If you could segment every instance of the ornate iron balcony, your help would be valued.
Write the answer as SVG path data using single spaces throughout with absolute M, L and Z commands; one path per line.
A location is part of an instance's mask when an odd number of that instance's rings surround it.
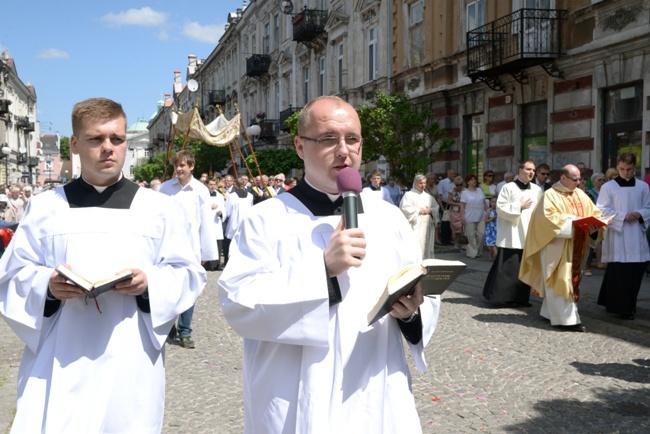
M 293 28 L 293 41 L 300 42 L 309 42 L 321 36 L 325 31 L 325 24 L 327 20 L 327 10 L 304 9 L 304 10 L 294 16 L 292 20 Z
M 30 122 L 29 118 L 26 116 L 15 116 L 15 121 L 17 128 L 20 128 L 25 130 L 26 132 L 30 132 L 34 131 L 34 122 Z
M 271 56 L 264 54 L 254 54 L 250 57 L 246 59 L 246 75 L 252 77 L 258 77 L 262 76 L 267 75 L 271 62 Z
M 215 90 L 209 91 L 208 96 L 209 105 L 212 106 L 220 105 L 222 106 L 225 104 L 226 100 L 225 90 L 221 89 L 222 90 Z M 267 70 L 268 72 L 268 67 Z
M 263 119 L 257 122 L 261 129 L 259 136 L 260 139 L 268 141 L 271 140 L 275 140 L 279 134 L 280 129 L 279 120 L 275 119 Z
M 468 76 L 474 81 L 484 81 L 491 89 L 503 90 L 498 75 L 509 73 L 520 82 L 525 83 L 527 79 L 524 69 L 540 64 L 549 75 L 560 76 L 561 74 L 554 61 L 563 54 L 562 42 L 564 31 L 563 27 L 567 14 L 567 10 L 533 9 L 520 9 L 483 26 L 467 32 L 467 60 Z
M 12 101 L 4 99 L 0 99 L 0 116 L 9 112 L 9 105 L 12 104 Z

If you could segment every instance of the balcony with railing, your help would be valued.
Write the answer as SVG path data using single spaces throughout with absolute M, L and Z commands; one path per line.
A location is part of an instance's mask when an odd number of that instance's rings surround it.
M 325 26 L 328 14 L 327 10 L 305 9 L 292 18 L 293 32 L 293 41 L 299 42 L 309 46 L 317 40 L 325 38 Z
M 521 9 L 466 33 L 468 75 L 473 82 L 484 81 L 491 89 L 504 90 L 498 75 L 509 73 L 520 82 L 525 83 L 527 79 L 525 68 L 539 65 L 551 76 L 562 76 L 555 62 L 563 53 L 563 36 L 565 32 L 564 25 L 567 15 L 567 10 L 537 9 Z
M 296 112 L 298 112 L 303 108 L 301 107 L 292 107 L 291 105 L 286 109 L 281 111 L 279 117 L 279 126 L 280 130 L 284 132 L 288 132 L 290 128 L 286 125 L 285 121 L 292 115 Z
M 30 122 L 29 117 L 25 116 L 17 116 L 13 119 L 15 119 L 16 127 L 24 130 L 27 132 L 31 132 L 35 131 L 34 122 Z
M 271 56 L 264 54 L 253 54 L 252 56 L 246 59 L 246 75 L 250 77 L 260 77 L 268 74 L 269 69 L 271 62 Z
M 208 96 L 209 105 L 214 106 L 218 105 L 222 106 L 225 104 L 226 100 L 226 93 L 224 89 L 220 89 L 222 90 L 213 90 L 209 91 Z

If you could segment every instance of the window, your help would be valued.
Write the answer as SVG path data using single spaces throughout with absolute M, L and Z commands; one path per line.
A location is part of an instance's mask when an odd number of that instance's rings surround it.
M 274 93 L 275 105 L 276 113 L 279 114 L 280 112 L 280 85 L 277 81 L 274 85 Z
M 262 41 L 262 47 L 263 51 L 262 54 L 269 54 L 270 52 L 270 25 L 271 24 L 267 23 L 264 26 L 264 35 Z
M 368 80 L 371 81 L 377 78 L 377 28 L 369 28 L 368 31 Z
M 258 53 L 257 53 L 256 42 L 256 36 L 257 35 L 253 34 L 251 36 L 251 53 L 255 54 L 260 54 Z
M 326 62 L 325 57 L 321 57 L 319 60 L 319 77 L 318 90 L 319 96 L 325 95 L 325 91 L 326 69 Z
M 338 92 L 341 92 L 343 89 L 343 57 L 344 49 L 343 44 L 339 44 L 338 49 L 337 64 L 338 68 L 337 72 L 338 76 Z
M 477 0 L 468 2 L 467 6 L 466 23 L 468 32 L 482 26 L 485 24 L 485 0 Z
M 309 85 L 310 67 L 306 65 L 303 69 L 303 104 L 306 105 L 309 101 Z
M 547 133 L 548 118 L 547 111 L 547 101 L 527 104 L 522 107 L 523 126 L 522 130 L 523 136 L 523 160 L 533 160 L 536 165 L 543 163 L 547 163 L 548 144 Z
M 466 163 L 466 169 L 467 173 L 474 173 L 481 179 L 482 179 L 481 175 L 484 169 L 483 158 L 484 127 L 482 114 L 464 116 L 466 147 L 465 145 Z
M 275 15 L 274 20 L 274 47 L 276 50 L 279 49 L 280 45 L 280 19 L 279 15 Z
M 408 39 L 409 49 L 407 50 L 408 54 L 409 66 L 412 67 L 418 66 L 424 63 L 424 4 L 422 0 L 421 0 L 409 5 L 408 22 L 409 35 Z

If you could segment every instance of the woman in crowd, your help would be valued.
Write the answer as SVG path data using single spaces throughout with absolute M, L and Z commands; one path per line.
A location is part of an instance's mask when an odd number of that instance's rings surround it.
M 459 249 L 458 240 L 458 235 L 462 232 L 463 228 L 461 208 L 461 196 L 463 189 L 463 179 L 461 176 L 457 176 L 453 179 L 455 186 L 448 194 L 447 204 L 450 208 L 450 224 L 452 235 L 452 239 L 455 249 Z
M 478 188 L 478 180 L 475 174 L 468 174 L 465 179 L 468 187 L 461 193 L 461 213 L 463 217 L 463 223 L 468 240 L 468 245 L 466 251 L 467 257 L 472 258 L 480 257 L 483 249 L 483 241 L 485 230 L 485 215 L 487 211 L 486 199 L 482 190 Z
M 617 177 L 618 176 L 618 172 L 616 168 L 612 167 L 611 166 L 605 173 L 605 182 L 607 182 Z
M 483 174 L 483 182 L 479 185 L 486 199 L 488 204 L 491 197 L 496 197 L 497 195 L 496 188 L 496 184 L 494 184 L 494 172 L 491 170 L 486 170 Z

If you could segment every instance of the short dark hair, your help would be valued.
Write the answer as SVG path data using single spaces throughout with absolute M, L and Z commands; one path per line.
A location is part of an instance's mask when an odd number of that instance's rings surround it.
M 100 122 L 107 122 L 118 118 L 122 118 L 126 121 L 127 118 L 121 104 L 106 98 L 89 98 L 76 104 L 73 108 L 72 115 L 72 124 L 73 134 L 77 135 L 83 127 L 84 124 L 89 121 Z
M 524 168 L 527 163 L 532 163 L 533 165 L 535 164 L 533 160 L 528 159 L 528 160 L 523 161 L 519 164 L 518 169 L 520 170 Z
M 465 175 L 465 183 L 467 183 L 470 181 L 468 180 L 474 179 L 478 180 L 476 175 L 472 173 Z
M 637 160 L 637 155 L 631 152 L 625 152 L 620 155 L 618 159 L 618 162 L 622 162 L 622 163 L 636 166 Z

